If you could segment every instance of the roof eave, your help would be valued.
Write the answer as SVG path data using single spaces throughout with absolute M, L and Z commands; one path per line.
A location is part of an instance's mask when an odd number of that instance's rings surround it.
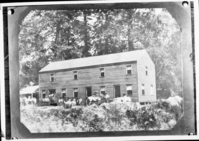
M 68 68 L 64 69 L 60 69 L 51 70 L 41 71 L 43 70 L 39 71 L 39 74 L 46 73 L 54 72 L 63 71 L 72 70 L 83 69 L 93 67 L 103 67 L 112 65 L 116 65 L 124 63 L 130 63 L 139 61 L 137 60 L 133 60 L 131 61 L 119 62 L 115 63 L 103 64 L 88 66 L 80 67 Z

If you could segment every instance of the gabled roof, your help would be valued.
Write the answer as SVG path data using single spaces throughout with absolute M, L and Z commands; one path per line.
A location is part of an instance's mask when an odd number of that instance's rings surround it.
M 20 92 L 21 95 L 26 94 L 31 94 L 37 92 L 39 89 L 39 85 L 35 85 L 37 86 L 31 86 L 21 89 Z
M 90 57 L 82 58 L 67 60 L 64 61 L 52 62 L 39 71 L 40 73 L 43 72 L 54 71 L 58 70 L 62 70 L 74 68 L 78 68 L 90 66 L 103 65 L 108 64 L 119 63 L 131 61 L 135 61 L 139 60 L 139 59 L 143 54 L 147 53 L 146 50 L 137 50 L 133 51 L 126 52 L 111 54 L 98 56 L 94 56 Z

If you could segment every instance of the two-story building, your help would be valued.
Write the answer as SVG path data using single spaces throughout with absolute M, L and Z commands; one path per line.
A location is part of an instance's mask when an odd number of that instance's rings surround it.
M 39 75 L 40 97 L 41 99 L 46 97 L 50 94 L 56 94 L 56 98 L 63 97 L 79 97 L 84 98 L 92 95 L 96 91 L 103 93 L 106 91 L 110 96 L 110 98 L 114 98 L 119 97 L 124 93 L 131 97 L 133 102 L 141 102 L 156 101 L 156 87 L 155 70 L 155 66 L 153 62 L 148 54 L 146 50 L 135 50 L 137 51 L 132 51 L 112 54 L 82 58 L 74 59 L 63 61 L 53 62 L 49 64 L 39 71 Z

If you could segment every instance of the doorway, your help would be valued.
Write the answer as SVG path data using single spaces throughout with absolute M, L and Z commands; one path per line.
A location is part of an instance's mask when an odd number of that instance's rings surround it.
M 92 87 L 86 87 L 86 95 L 87 97 L 92 96 Z
M 49 89 L 49 95 L 50 105 L 57 105 L 56 100 L 56 89 Z
M 114 86 L 115 98 L 120 97 L 121 97 L 120 89 L 120 85 L 116 85 Z

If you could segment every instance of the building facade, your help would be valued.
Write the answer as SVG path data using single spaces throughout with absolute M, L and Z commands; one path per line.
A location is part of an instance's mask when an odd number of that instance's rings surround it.
M 148 54 L 145 50 L 138 50 L 126 52 L 107 55 L 98 56 L 69 60 L 50 63 L 39 72 L 40 98 L 44 98 L 51 94 L 55 94 L 57 98 L 62 97 L 78 97 L 85 98 L 92 95 L 96 90 L 100 93 L 104 93 L 105 91 L 109 94 L 111 99 L 122 96 L 123 94 L 127 94 L 134 102 L 141 102 L 156 101 L 156 91 L 155 70 L 155 66 L 153 62 Z

